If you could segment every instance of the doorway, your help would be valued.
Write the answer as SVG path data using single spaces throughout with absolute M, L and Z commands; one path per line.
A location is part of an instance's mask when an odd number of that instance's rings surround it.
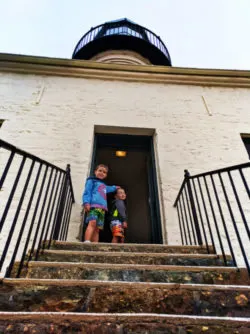
M 125 243 L 162 243 L 162 234 L 156 173 L 153 140 L 152 136 L 127 135 L 109 134 L 95 134 L 93 155 L 92 160 L 91 174 L 93 174 L 95 166 L 101 163 L 109 166 L 109 172 L 106 181 L 107 185 L 118 185 L 125 189 L 127 195 L 126 204 L 128 215 L 128 227 L 125 238 Z M 106 217 L 104 229 L 100 234 L 100 242 L 110 242 L 112 238 L 108 220 Z M 107 194 L 108 206 L 110 206 L 114 198 L 114 194 Z M 122 157 L 117 156 L 117 151 L 125 152 Z

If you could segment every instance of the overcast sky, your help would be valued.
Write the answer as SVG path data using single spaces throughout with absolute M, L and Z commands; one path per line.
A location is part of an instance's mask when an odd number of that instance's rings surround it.
M 146 27 L 161 36 L 167 47 L 171 56 L 173 66 L 207 68 L 242 69 L 250 69 L 250 0 L 112 0 L 0 0 L 0 52 L 9 53 L 64 58 L 71 58 L 74 47 L 83 34 L 92 27 L 108 21 L 126 17 Z

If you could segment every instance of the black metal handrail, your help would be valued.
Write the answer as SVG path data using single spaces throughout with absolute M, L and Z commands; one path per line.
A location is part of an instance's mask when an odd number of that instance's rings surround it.
M 250 178 L 250 163 L 244 163 L 191 176 L 187 170 L 184 171 L 184 179 L 174 204 L 177 210 L 181 239 L 183 245 L 206 245 L 209 254 L 210 250 L 209 244 L 213 246 L 213 251 L 217 254 L 222 255 L 225 265 L 232 265 L 237 267 L 245 265 L 250 275 L 250 214 L 250 192 L 248 179 Z M 227 255 L 231 255 L 229 260 Z
M 103 37 L 102 30 L 107 31 L 106 36 L 117 35 L 123 35 L 132 36 L 141 39 L 145 40 L 160 50 L 168 59 L 171 63 L 170 55 L 165 45 L 159 36 L 154 33 L 148 29 L 144 27 L 134 23 L 126 19 L 122 20 L 118 20 L 117 22 L 113 21 L 102 24 L 92 28 L 80 39 L 75 48 L 72 57 L 73 59 L 79 50 L 92 41 Z
M 2 251 L 0 262 L 0 271 L 4 272 L 5 277 L 9 277 L 12 275 L 19 277 L 25 264 L 32 260 L 38 260 L 39 256 L 45 248 L 50 248 L 51 244 L 53 240 L 66 240 L 67 236 L 72 206 L 75 201 L 74 197 L 69 164 L 64 170 L 38 157 L 20 149 L 0 139 L 0 157 L 5 163 L 1 163 L 0 196 L 1 209 L 0 216 L 1 247 Z M 17 263 L 17 267 L 13 271 L 15 263 Z

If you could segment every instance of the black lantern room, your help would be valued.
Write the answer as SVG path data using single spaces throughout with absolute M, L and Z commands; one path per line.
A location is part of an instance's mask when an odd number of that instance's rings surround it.
M 80 40 L 75 48 L 72 58 L 75 59 L 82 59 L 89 60 L 101 53 L 106 51 L 119 50 L 126 50 L 135 52 L 145 58 L 148 59 L 151 64 L 160 65 L 171 66 L 171 59 L 168 51 L 165 45 L 162 41 L 160 37 L 155 34 L 151 31 L 125 18 L 120 20 L 107 22 L 103 24 L 90 29 Z

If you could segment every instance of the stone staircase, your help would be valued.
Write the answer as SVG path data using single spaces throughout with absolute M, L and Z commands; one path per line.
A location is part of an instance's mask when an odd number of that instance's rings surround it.
M 245 269 L 239 270 L 231 266 L 231 258 L 227 258 L 228 266 L 224 266 L 221 258 L 211 252 L 207 254 L 206 247 L 123 244 L 125 245 L 71 243 L 57 241 L 50 250 L 45 250 L 38 261 L 30 262 L 27 269 L 23 270 L 21 278 L 4 278 L 0 287 L 0 333 L 136 333 L 173 333 L 177 334 L 194 333 L 245 333 L 250 333 L 250 295 L 249 278 Z

